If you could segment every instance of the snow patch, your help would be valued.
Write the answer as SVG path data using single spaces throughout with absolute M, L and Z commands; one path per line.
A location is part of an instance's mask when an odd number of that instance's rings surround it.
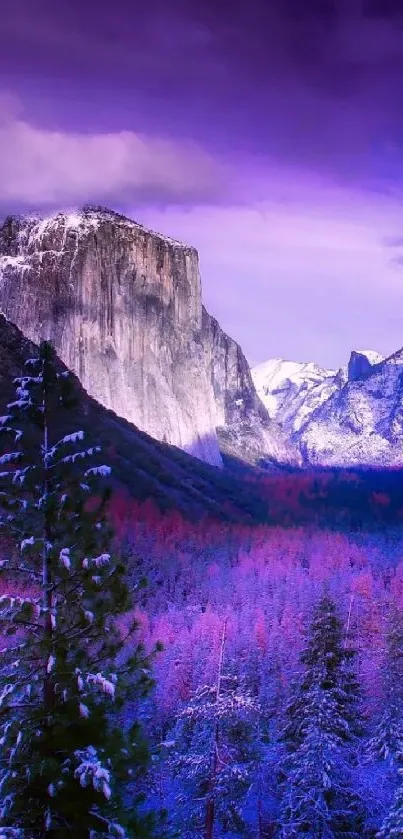
M 371 365 L 376 365 L 384 360 L 384 356 L 376 351 L 372 350 L 354 350 L 359 355 L 365 356 L 367 358 Z

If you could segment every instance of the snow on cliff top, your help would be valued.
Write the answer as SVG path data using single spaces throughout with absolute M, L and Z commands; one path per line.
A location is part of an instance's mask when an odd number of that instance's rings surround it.
M 360 355 L 365 356 L 368 360 L 371 365 L 378 364 L 384 360 L 384 356 L 376 351 L 372 350 L 360 350 L 362 349 L 353 351 Z
M 172 246 L 195 250 L 192 246 L 158 232 L 149 229 L 122 214 L 101 206 L 87 205 L 77 210 L 71 211 L 62 211 L 47 216 L 39 214 L 19 216 L 19 220 L 26 223 L 36 223 L 35 237 L 39 239 L 44 235 L 47 230 L 62 222 L 65 226 L 65 230 L 75 230 L 79 232 L 87 233 L 98 228 L 104 222 L 113 222 L 116 226 L 134 228 L 156 237 L 165 243 Z

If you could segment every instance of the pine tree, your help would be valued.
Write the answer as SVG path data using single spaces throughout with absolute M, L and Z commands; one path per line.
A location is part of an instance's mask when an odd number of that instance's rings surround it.
M 246 687 L 233 678 L 228 683 L 217 701 L 213 687 L 204 686 L 196 690 L 187 704 L 178 715 L 172 740 L 167 742 L 169 758 L 168 765 L 175 779 L 171 788 L 176 791 L 174 810 L 181 826 L 181 836 L 186 837 L 215 835 L 215 830 L 219 828 L 221 836 L 227 834 L 245 836 L 246 826 L 243 810 L 245 799 L 256 781 L 260 755 L 258 737 L 259 731 L 258 722 L 260 709 L 256 700 L 250 696 Z M 211 800 L 214 804 L 213 820 L 210 821 Z
M 386 640 L 386 655 L 382 675 L 382 680 L 384 689 L 383 702 L 384 709 L 374 733 L 367 746 L 367 753 L 371 758 L 388 761 L 392 767 L 399 764 L 400 760 L 398 756 L 403 753 L 403 614 L 398 607 L 392 606 L 388 620 L 388 630 Z
M 394 799 L 390 811 L 384 820 L 380 830 L 377 832 L 377 839 L 400 839 L 403 835 L 403 769 L 398 769 L 400 782 L 395 792 Z M 396 760 L 403 766 L 403 749 L 396 752 Z
M 248 836 L 244 810 L 246 799 L 250 797 L 256 818 L 259 774 L 258 770 L 262 755 L 261 709 L 258 700 L 252 696 L 244 679 L 239 679 L 231 669 L 223 667 L 226 624 L 224 624 L 216 684 L 202 686 L 195 690 L 190 699 L 178 713 L 172 736 L 168 738 L 166 745 L 168 755 L 167 764 L 171 773 L 175 816 L 173 820 L 174 826 L 179 822 L 181 839 L 203 835 L 206 839 L 210 839 L 219 829 L 219 835 Z
M 4 536 L 12 539 L 16 549 L 0 564 L 4 587 L 9 585 L 10 593 L 0 596 L 0 630 L 4 638 L 0 657 L 0 772 L 1 824 L 10 829 L 23 830 L 23 836 L 64 837 L 150 836 L 148 826 L 142 818 L 135 791 L 136 779 L 146 763 L 147 753 L 138 724 L 125 733 L 111 720 L 121 707 L 127 689 L 138 696 L 150 686 L 149 661 L 134 643 L 131 654 L 124 656 L 125 641 L 118 629 L 117 618 L 131 606 L 124 567 L 110 556 L 111 533 L 105 515 L 107 492 L 99 490 L 98 482 L 111 471 L 100 460 L 100 447 L 82 447 L 84 432 L 68 430 L 75 393 L 70 375 L 62 370 L 49 343 L 42 343 L 38 357 L 27 361 L 26 374 L 15 380 L 17 394 L 0 424 L 8 448 L 0 459 L 4 471 L 0 475 L 4 488 L 0 496 Z M 130 813 L 124 805 L 131 783 Z M 129 639 L 135 628 L 134 623 L 126 633 Z M 26 594 L 14 594 L 24 586 Z
M 401 610 L 396 606 L 392 606 L 388 618 L 388 629 L 386 639 L 386 654 L 382 672 L 383 694 L 383 710 L 374 732 L 366 747 L 366 753 L 371 763 L 378 762 L 386 768 L 380 789 L 383 796 L 383 807 L 385 802 L 385 791 L 389 800 L 391 796 L 391 787 L 394 788 L 393 802 L 377 836 L 384 838 L 403 836 L 403 687 L 403 618 Z M 374 771 L 371 765 L 370 772 Z
M 289 839 L 301 835 L 322 839 L 341 836 L 358 837 L 363 833 L 363 813 L 357 796 L 352 790 L 352 774 L 355 744 L 362 729 L 359 708 L 359 688 L 352 668 L 353 650 L 346 644 L 341 623 L 332 600 L 325 594 L 317 605 L 301 660 L 304 669 L 287 710 L 284 737 L 287 753 L 283 769 L 283 795 L 280 839 Z

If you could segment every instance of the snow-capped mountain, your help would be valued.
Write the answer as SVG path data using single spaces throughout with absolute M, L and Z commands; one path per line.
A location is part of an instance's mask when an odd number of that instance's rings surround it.
M 317 465 L 355 466 L 403 466 L 403 349 L 386 358 L 371 350 L 352 351 L 347 367 L 337 372 L 323 369 L 312 363 L 302 364 L 275 359 L 258 366 L 252 372 L 257 391 L 269 412 L 299 445 L 306 462 Z
M 338 371 L 325 369 L 312 362 L 293 362 L 276 358 L 260 364 L 251 371 L 256 390 L 272 418 L 291 434 L 300 430 L 314 410 L 324 402 L 347 381 L 347 371 L 342 369 Z
M 349 365 L 349 379 L 344 386 L 332 394 L 328 401 L 317 408 L 307 422 L 295 436 L 305 457 L 310 463 L 334 465 L 403 466 L 403 349 L 387 358 L 368 367 L 363 360 L 365 354 L 358 354 L 360 361 L 356 358 Z

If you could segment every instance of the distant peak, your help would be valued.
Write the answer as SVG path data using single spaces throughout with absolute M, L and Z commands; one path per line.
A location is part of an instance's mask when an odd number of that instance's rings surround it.
M 380 354 L 373 350 L 353 350 L 351 353 L 348 365 L 348 381 L 355 381 L 363 377 L 366 377 L 374 366 L 382 362 L 385 358 Z

